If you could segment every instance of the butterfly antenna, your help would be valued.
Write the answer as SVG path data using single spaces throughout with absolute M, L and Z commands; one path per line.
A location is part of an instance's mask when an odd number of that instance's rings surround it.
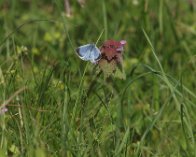
M 106 29 L 103 29 L 96 42 L 95 44 L 96 46 L 99 41 L 105 30 Z

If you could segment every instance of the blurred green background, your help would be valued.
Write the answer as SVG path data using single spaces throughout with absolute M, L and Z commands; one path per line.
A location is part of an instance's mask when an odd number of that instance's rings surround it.
M 7 0 L 0 0 L 0 105 L 6 105 L 8 111 L 0 116 L 0 157 L 9 156 L 47 157 L 70 156 L 140 156 L 145 157 L 154 156 L 189 157 L 196 156 L 196 93 L 196 28 L 195 1 L 189 0 L 108 0 L 56 0 L 52 1 L 46 0 L 19 0 L 15 1 Z M 126 79 L 120 79 L 114 76 L 105 79 L 103 75 L 98 73 L 98 66 L 80 60 L 73 50 L 79 46 L 88 43 L 96 42 L 103 29 L 104 33 L 97 44 L 99 48 L 105 40 L 112 39 L 119 41 L 123 39 L 127 41 L 124 53 L 123 67 Z

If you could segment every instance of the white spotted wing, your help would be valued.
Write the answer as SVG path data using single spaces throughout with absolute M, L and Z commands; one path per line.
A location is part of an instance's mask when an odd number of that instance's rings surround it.
M 95 44 L 87 44 L 82 46 L 81 46 L 76 49 L 76 51 L 78 55 L 82 60 L 87 61 L 91 61 L 92 63 L 96 63 L 101 57 L 101 53 L 99 49 L 97 48 Z

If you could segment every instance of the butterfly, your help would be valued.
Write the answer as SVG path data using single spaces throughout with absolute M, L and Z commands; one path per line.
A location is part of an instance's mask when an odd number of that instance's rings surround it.
M 81 59 L 85 61 L 89 61 L 93 63 L 95 63 L 101 59 L 101 53 L 99 49 L 97 48 L 95 44 L 88 44 L 81 46 L 76 49 L 76 51 L 78 55 L 80 58 Z

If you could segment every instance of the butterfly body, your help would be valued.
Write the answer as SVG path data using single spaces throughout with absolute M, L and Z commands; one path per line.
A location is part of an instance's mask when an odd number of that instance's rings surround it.
M 96 46 L 95 44 L 87 44 L 82 46 L 81 46 L 76 49 L 76 51 L 78 55 L 82 60 L 87 61 L 91 61 L 92 63 L 96 63 L 99 59 L 100 61 L 101 56 L 101 52 L 100 51 Z

